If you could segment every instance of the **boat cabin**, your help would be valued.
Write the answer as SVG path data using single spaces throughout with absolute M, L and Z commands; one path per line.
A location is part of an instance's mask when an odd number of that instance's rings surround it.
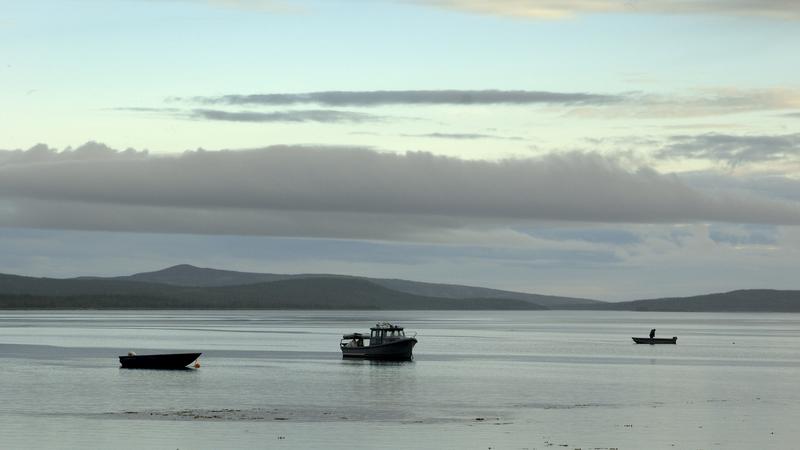
M 399 326 L 393 325 L 386 322 L 376 324 L 376 326 L 370 328 L 370 345 L 377 345 L 405 338 L 404 328 Z
M 353 348 L 364 347 L 364 340 L 368 341 L 368 346 L 374 346 L 384 344 L 403 339 L 406 337 L 403 327 L 393 325 L 387 322 L 381 322 L 370 328 L 370 336 L 360 333 L 356 333 L 346 334 L 342 336 L 341 345 L 344 348 Z

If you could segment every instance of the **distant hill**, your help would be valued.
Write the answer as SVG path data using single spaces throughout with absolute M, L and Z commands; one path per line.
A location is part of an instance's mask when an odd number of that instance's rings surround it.
M 192 287 L 210 287 L 231 286 L 262 283 L 295 278 L 295 275 L 286 275 L 243 272 L 197 267 L 186 264 L 182 264 L 155 271 L 138 273 L 133 275 L 114 277 L 105 279 L 156 283 Z
M 454 299 L 420 296 L 391 290 L 365 280 L 355 279 L 318 277 L 307 279 L 294 279 L 244 285 L 212 287 L 192 287 L 100 278 L 60 279 L 26 277 L 11 275 L 0 275 L 0 309 L 226 309 L 437 309 L 544 309 L 544 307 L 516 299 L 480 298 Z
M 140 273 L 128 276 L 105 278 L 109 280 L 148 282 L 190 287 L 215 287 L 245 285 L 286 280 L 317 278 L 332 278 L 365 280 L 391 290 L 419 296 L 449 299 L 500 299 L 519 300 L 550 308 L 577 307 L 604 303 L 594 300 L 577 298 L 542 295 L 468 286 L 419 282 L 399 279 L 387 279 L 324 274 L 297 274 L 293 275 L 243 272 L 206 268 L 201 268 L 186 264 L 181 264 L 157 271 Z
M 753 290 L 738 290 L 729 292 L 685 297 L 664 298 L 623 302 L 595 305 L 595 309 L 642 311 L 731 312 L 800 312 L 800 290 L 781 290 L 755 289 Z
M 0 309 L 53 308 L 132 309 L 424 309 L 461 310 L 504 309 L 522 310 L 559 309 L 714 312 L 800 312 L 800 290 L 744 290 L 687 297 L 661 298 L 613 303 L 577 298 L 540 295 L 468 286 L 419 282 L 397 279 L 379 279 L 339 275 L 311 274 L 288 275 L 231 271 L 196 267 L 184 264 L 157 271 L 112 278 L 86 277 L 67 279 L 39 278 L 0 274 Z

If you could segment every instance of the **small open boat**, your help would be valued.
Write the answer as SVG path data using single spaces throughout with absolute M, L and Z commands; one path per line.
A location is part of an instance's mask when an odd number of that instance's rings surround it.
M 410 337 L 405 336 L 404 328 L 386 322 L 382 322 L 371 328 L 369 336 L 358 333 L 354 333 L 343 335 L 340 346 L 344 358 L 358 358 L 378 360 L 411 360 L 413 347 L 417 342 L 414 336 Z M 367 345 L 363 344 L 366 339 Z
M 633 341 L 637 344 L 676 344 L 677 337 L 667 338 L 660 338 L 638 337 L 632 337 Z
M 122 368 L 157 369 L 184 369 L 193 362 L 197 360 L 201 353 L 158 354 L 146 355 L 137 355 L 131 352 L 126 356 L 119 356 L 120 363 Z

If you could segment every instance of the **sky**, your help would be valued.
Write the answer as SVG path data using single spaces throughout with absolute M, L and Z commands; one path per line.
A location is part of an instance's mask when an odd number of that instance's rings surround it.
M 0 272 L 34 276 L 125 275 L 183 263 L 224 269 L 280 273 L 334 273 L 461 284 L 613 301 L 699 294 L 749 288 L 800 289 L 800 109 L 800 4 L 795 0 L 282 0 L 32 0 L 5 2 L 0 10 Z

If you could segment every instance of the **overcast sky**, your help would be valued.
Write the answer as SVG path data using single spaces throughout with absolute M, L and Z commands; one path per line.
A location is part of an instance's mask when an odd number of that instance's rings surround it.
M 4 3 L 0 23 L 0 272 L 39 276 L 121 275 L 183 263 L 238 270 L 289 273 L 324 272 L 475 285 L 539 293 L 618 300 L 756 288 L 800 289 L 796 277 L 800 255 L 800 47 L 800 10 L 794 0 L 579 1 L 521 0 L 70 0 Z

